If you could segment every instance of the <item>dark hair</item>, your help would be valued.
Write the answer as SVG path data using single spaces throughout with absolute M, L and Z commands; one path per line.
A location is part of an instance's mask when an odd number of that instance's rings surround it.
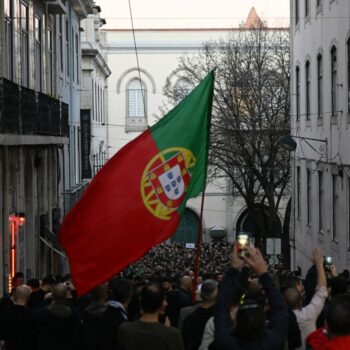
M 110 285 L 112 292 L 112 299 L 121 303 L 124 303 L 131 299 L 132 291 L 132 287 L 131 283 L 127 280 L 121 279 L 113 279 L 110 284 Z
M 13 280 L 20 278 L 24 278 L 24 273 L 22 272 L 16 272 L 14 276 L 13 275 Z
M 52 285 L 56 283 L 56 281 L 54 277 L 50 276 L 47 276 L 43 278 L 42 281 L 42 285 Z
M 91 296 L 94 301 L 98 301 L 102 299 L 106 299 L 107 297 L 107 286 L 105 285 L 100 285 L 91 291 Z
M 329 331 L 332 335 L 337 336 L 341 336 L 350 335 L 350 294 L 341 294 L 336 296 L 330 304 L 326 317 L 327 322 Z
M 148 313 L 153 313 L 157 311 L 162 305 L 164 301 L 165 295 L 165 293 L 163 287 L 158 283 L 153 283 L 153 282 L 148 284 L 142 289 L 140 297 L 141 305 L 143 312 Z
M 245 300 L 244 304 L 239 306 L 237 314 L 235 332 L 239 338 L 250 341 L 258 340 L 262 338 L 265 330 L 265 321 L 266 323 L 265 313 L 263 309 L 256 300 L 249 299 L 251 300 Z
M 40 287 L 40 283 L 39 279 L 38 279 L 32 278 L 34 279 L 29 279 L 26 284 L 30 287 L 34 289 L 38 289 Z
M 331 295 L 334 299 L 335 296 L 339 294 L 346 293 L 348 288 L 348 281 L 344 278 L 340 276 L 338 276 L 330 280 L 328 285 L 331 287 Z

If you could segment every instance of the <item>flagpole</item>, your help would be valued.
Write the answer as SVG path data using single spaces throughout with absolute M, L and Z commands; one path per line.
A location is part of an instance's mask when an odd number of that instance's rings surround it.
M 198 280 L 199 268 L 201 252 L 202 236 L 202 227 L 203 217 L 204 203 L 205 191 L 202 192 L 201 205 L 198 232 L 196 246 L 195 262 L 194 267 L 194 277 L 192 293 L 192 302 L 195 303 L 196 296 L 196 292 L 198 285 Z

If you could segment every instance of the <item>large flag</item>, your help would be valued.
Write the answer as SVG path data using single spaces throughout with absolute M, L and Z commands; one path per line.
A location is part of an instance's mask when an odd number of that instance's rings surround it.
M 214 79 L 214 72 L 211 72 L 188 96 L 155 125 L 148 129 L 114 155 L 93 179 L 80 200 L 67 215 L 61 227 L 59 239 L 68 256 L 73 281 L 80 295 L 84 294 L 100 284 L 110 279 L 124 268 L 142 257 L 150 248 L 164 241 L 174 234 L 186 205 L 187 199 L 198 196 L 205 188 L 209 133 Z

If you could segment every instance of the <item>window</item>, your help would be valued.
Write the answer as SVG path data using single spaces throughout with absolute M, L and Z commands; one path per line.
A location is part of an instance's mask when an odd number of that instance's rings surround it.
M 64 64 L 63 53 L 63 32 L 62 19 L 62 15 L 59 15 L 59 20 L 58 39 L 59 51 L 60 67 L 62 73 L 63 71 Z
M 335 46 L 333 46 L 331 50 L 331 100 L 332 116 L 336 115 L 337 109 L 337 50 Z
M 146 92 L 143 83 L 138 79 L 133 79 L 129 84 L 127 89 L 128 107 L 128 117 L 145 117 L 145 108 Z
M 300 167 L 297 167 L 297 218 L 300 219 L 301 217 L 301 190 L 300 192 L 301 186 L 300 169 Z
M 50 28 L 48 28 L 47 36 L 48 36 L 47 42 L 48 56 L 48 63 L 47 67 L 48 73 L 47 71 L 48 77 L 48 93 L 52 95 L 53 95 L 53 54 L 52 29 Z
M 20 8 L 20 30 L 21 34 L 20 37 L 21 48 L 20 46 L 21 66 L 21 84 L 26 87 L 29 87 L 29 44 L 28 40 L 29 22 L 28 6 L 24 3 L 21 3 Z
M 76 72 L 77 80 L 77 84 L 79 84 L 79 66 L 80 68 L 79 61 L 79 36 L 77 33 L 75 37 L 76 39 L 75 54 L 76 60 L 75 58 L 76 64 Z
M 72 57 L 72 78 L 74 82 L 75 80 L 75 76 L 76 72 L 75 67 L 75 36 L 73 27 L 71 32 L 72 44 L 72 54 L 73 52 Z
M 296 68 L 296 103 L 296 115 L 298 121 L 300 118 L 300 73 L 298 65 Z
M 70 63 L 69 60 L 69 24 L 68 19 L 66 19 L 65 26 L 65 36 L 66 34 L 65 40 L 66 38 L 65 42 L 66 60 L 66 73 L 69 78 L 70 73 L 69 64 Z
M 308 60 L 305 65 L 305 84 L 306 110 L 306 119 L 308 120 L 310 117 L 310 87 L 311 83 L 310 76 L 310 63 Z
M 318 118 L 320 119 L 322 118 L 323 108 L 323 73 L 322 60 L 322 56 L 320 53 L 317 57 L 317 108 Z
M 312 204 L 311 199 L 311 192 L 312 188 L 311 179 L 311 171 L 309 170 L 307 170 L 307 224 L 310 225 L 311 223 L 311 208 Z
M 323 0 L 316 0 L 316 6 L 317 8 L 321 6 L 321 1 Z
M 192 83 L 186 79 L 182 78 L 176 84 L 174 91 L 174 99 L 176 103 L 179 103 L 180 102 L 192 91 L 193 87 Z
M 41 19 L 38 17 L 34 17 L 34 58 L 35 80 L 35 90 L 40 91 L 42 90 L 42 58 L 41 39 L 41 34 L 42 36 L 41 27 Z
M 5 0 L 4 7 L 5 29 L 4 33 L 5 45 L 5 77 L 11 80 L 13 76 L 13 29 L 12 25 L 13 19 L 13 7 L 12 0 Z
M 332 226 L 332 238 L 335 242 L 337 239 L 337 214 L 339 210 L 338 209 L 338 177 L 335 175 L 333 175 L 332 178 Z
M 318 208 L 319 213 L 318 218 L 318 224 L 319 232 L 323 232 L 324 228 L 324 221 L 323 217 L 324 213 L 323 207 L 324 209 L 324 190 L 323 177 L 323 173 L 324 172 L 320 171 L 318 173 L 318 199 L 319 203 Z
M 348 90 L 348 114 L 350 114 L 350 37 L 347 42 L 347 72 Z
M 305 17 L 311 16 L 310 15 L 310 0 L 305 0 Z
M 299 0 L 294 0 L 295 2 L 295 24 L 298 25 L 299 23 Z

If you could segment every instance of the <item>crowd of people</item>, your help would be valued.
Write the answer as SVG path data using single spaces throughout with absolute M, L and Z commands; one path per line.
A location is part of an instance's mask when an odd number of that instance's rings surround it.
M 105 284 L 98 286 L 84 297 L 78 297 L 70 276 L 47 276 L 40 281 L 35 279 L 24 282 L 23 273 L 14 275 L 12 292 L 0 300 L 0 348 L 8 350 L 54 350 L 58 349 L 73 350 L 195 350 L 241 349 L 278 350 L 341 350 L 350 349 L 350 310 L 349 271 L 345 270 L 339 275 L 334 266 L 325 265 L 321 251 L 317 247 L 312 253 L 313 263 L 304 280 L 294 273 L 286 271 L 270 274 L 266 260 L 258 249 L 249 246 L 244 256 L 239 256 L 235 246 L 228 251 L 228 244 L 221 243 L 203 250 L 203 259 L 198 289 L 193 288 L 194 280 L 190 258 L 194 252 L 178 244 L 171 246 L 162 245 L 154 249 L 138 263 L 131 266 L 120 275 Z M 208 260 L 206 253 L 212 258 L 218 257 L 218 263 Z
M 139 276 L 143 278 L 148 277 L 155 273 L 165 276 L 172 279 L 178 279 L 187 270 L 194 270 L 194 264 L 196 251 L 192 245 L 187 245 L 183 243 L 172 243 L 170 244 L 164 243 L 154 247 L 138 262 L 128 267 L 125 271 L 127 276 L 133 278 Z M 219 240 L 210 244 L 205 242 L 201 246 L 201 254 L 200 258 L 201 264 L 201 274 L 206 275 L 212 275 L 226 271 L 229 266 L 227 257 L 232 246 L 227 241 Z

